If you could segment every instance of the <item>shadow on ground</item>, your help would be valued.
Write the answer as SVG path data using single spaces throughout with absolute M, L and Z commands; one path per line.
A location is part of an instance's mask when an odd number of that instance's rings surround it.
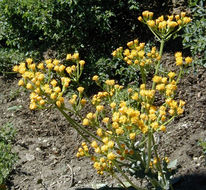
M 177 176 L 179 177 L 174 178 L 173 182 L 174 182 L 173 186 L 174 190 L 206 190 L 206 170 L 204 171 L 195 173 L 182 176 Z M 110 187 L 106 186 L 98 189 L 99 190 L 124 190 L 124 188 L 114 187 Z M 90 188 L 77 188 L 74 190 L 94 190 L 96 189 Z M 127 189 L 129 190 L 133 190 L 135 189 L 131 187 Z

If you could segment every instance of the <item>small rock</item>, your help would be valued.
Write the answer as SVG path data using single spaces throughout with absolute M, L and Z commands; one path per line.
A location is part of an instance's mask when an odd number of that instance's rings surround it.
M 196 157 L 194 157 L 193 160 L 196 161 L 199 159 Z
M 36 149 L 36 151 L 41 152 L 41 150 L 38 146 Z
M 27 161 L 31 161 L 35 159 L 35 156 L 31 154 L 26 153 L 26 159 Z

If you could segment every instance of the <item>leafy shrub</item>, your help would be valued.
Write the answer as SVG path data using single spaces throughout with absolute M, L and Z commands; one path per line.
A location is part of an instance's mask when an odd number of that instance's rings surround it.
M 112 59 L 108 58 L 106 59 L 104 58 L 100 58 L 96 64 L 96 70 L 98 70 L 98 74 L 100 78 L 101 81 L 104 81 L 109 78 L 113 78 L 121 83 L 121 84 L 126 85 L 134 81 L 138 81 L 139 76 L 137 72 L 126 64 L 124 61 L 117 59 Z
M 11 48 L 4 48 L 0 49 L 0 73 L 6 74 L 11 73 L 8 71 L 10 71 L 13 65 L 17 64 L 27 57 L 30 56 L 31 56 L 35 57 L 39 55 L 39 53 L 34 51 L 25 53 L 24 52 L 17 49 Z
M 94 0 L 95 1 L 81 0 L 49 0 L 45 1 L 37 0 L 2 0 L 0 3 L 0 44 L 3 49 L 8 48 L 17 49 L 21 52 L 29 54 L 28 49 L 30 52 L 38 50 L 41 53 L 49 49 L 55 49 L 58 53 L 58 59 L 66 52 L 73 52 L 78 50 L 85 59 L 86 61 L 91 63 L 91 67 L 85 68 L 86 72 L 90 73 L 93 68 L 94 71 L 94 65 L 97 60 L 102 57 L 108 57 L 111 51 L 120 45 L 128 41 L 128 39 L 134 39 L 138 33 L 141 38 L 143 33 L 147 39 L 151 36 L 149 32 L 145 33 L 144 27 L 141 27 L 137 21 L 137 15 L 145 9 L 152 7 L 164 10 L 169 7 L 170 1 L 166 4 L 162 4 L 158 1 L 153 1 L 149 0 L 144 2 L 133 0 L 126 1 L 122 0 L 118 1 Z M 39 60 L 42 60 L 42 56 L 39 56 Z M 20 55 L 18 59 L 22 59 Z M 16 54 L 14 50 L 14 55 Z
M 206 17 L 205 19 L 206 14 L 206 10 L 204 6 L 203 0 L 199 0 L 199 4 L 197 0 L 195 1 L 190 1 L 191 10 L 193 18 L 192 22 L 185 27 L 183 37 L 183 44 L 184 48 L 189 48 L 192 55 L 194 59 L 194 64 L 197 64 L 202 65 L 206 67 L 206 50 L 205 52 L 206 46 L 206 38 L 205 34 L 206 26 Z
M 8 123 L 0 127 L 0 185 L 4 183 L 13 168 L 14 163 L 17 161 L 17 156 L 16 154 L 12 152 L 12 146 L 11 142 L 13 141 L 15 135 L 15 131 L 13 128 L 12 124 Z

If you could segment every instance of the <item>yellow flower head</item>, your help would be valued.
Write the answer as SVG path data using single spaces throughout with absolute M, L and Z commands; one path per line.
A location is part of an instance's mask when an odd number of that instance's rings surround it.
M 134 100 L 138 100 L 138 93 L 137 92 L 133 94 L 131 98 Z
M 138 19 L 141 23 L 143 20 L 144 19 L 140 16 L 139 15 Z
M 31 83 L 27 83 L 26 88 L 30 90 L 33 88 L 32 84 Z
M 39 63 L 37 66 L 38 69 L 43 70 L 44 68 L 44 64 L 43 63 Z
M 61 62 L 59 60 L 55 59 L 54 58 L 53 63 L 55 66 L 59 64 Z
M 104 108 L 104 106 L 102 105 L 98 105 L 97 107 L 96 105 L 96 110 L 99 112 L 103 110 Z
M 24 86 L 24 82 L 21 78 L 21 80 L 19 80 L 18 85 L 20 86 Z
M 176 52 L 175 55 L 176 59 L 178 57 L 182 57 L 182 52 Z
M 103 130 L 100 128 L 98 128 L 97 131 L 97 135 L 101 137 L 103 134 Z
M 98 145 L 96 141 L 92 141 L 91 146 L 91 147 L 96 148 L 98 147 Z
M 186 64 L 188 64 L 192 63 L 192 58 L 190 57 L 186 57 L 185 60 Z
M 161 82 L 162 78 L 163 77 L 159 76 L 155 75 L 152 80 L 153 80 L 153 82 L 157 83 Z
M 150 27 L 155 27 L 155 21 L 153 20 L 148 20 L 147 23 Z
M 55 87 L 57 85 L 57 81 L 54 79 L 50 82 L 53 87 Z
M 14 73 L 15 72 L 18 72 L 19 70 L 19 66 L 17 65 L 16 64 L 13 68 Z
M 161 125 L 160 128 L 161 131 L 165 132 L 166 131 L 166 127 L 163 125 Z
M 110 154 L 109 152 L 107 156 L 108 160 L 113 160 L 117 157 L 116 156 L 113 152 L 110 152 Z
M 174 78 L 176 74 L 174 73 L 176 72 L 169 72 L 168 74 L 169 78 L 172 78 L 170 79 Z
M 72 59 L 72 55 L 71 54 L 67 54 L 66 59 L 67 60 L 71 60 Z
M 103 123 L 107 124 L 109 121 L 109 117 L 105 117 L 102 121 Z
M 99 77 L 96 75 L 94 76 L 93 76 L 92 80 L 97 81 L 98 81 Z
M 85 119 L 83 119 L 82 125 L 87 126 L 88 126 L 90 122 L 89 121 L 86 117 Z
M 143 11 L 142 14 L 142 16 L 146 18 L 146 20 L 149 16 L 149 11 L 145 10 L 147 11 Z
M 56 87 L 55 86 L 54 91 L 57 93 L 61 92 L 61 88 L 60 87 Z
M 59 68 L 58 72 L 59 70 L 59 72 L 63 72 L 65 68 L 65 66 L 64 65 L 60 65 Z
M 114 146 L 114 141 L 110 140 L 107 144 L 109 148 L 113 148 Z
M 61 101 L 57 100 L 59 101 L 56 101 L 56 105 L 59 107 L 61 107 L 62 104 Z
M 82 68 L 85 64 L 85 61 L 84 60 L 80 60 L 79 63 Z
M 81 99 L 80 103 L 82 103 L 80 104 L 84 106 L 86 104 L 87 100 L 85 99 Z
M 79 93 L 83 93 L 84 89 L 83 87 L 78 87 L 77 89 Z
M 107 137 L 105 137 L 101 140 L 106 144 L 109 142 L 109 138 Z
M 131 140 L 134 140 L 136 136 L 136 133 L 130 133 L 129 136 Z
M 125 132 L 124 131 L 120 126 L 119 128 L 117 128 L 115 132 L 116 132 L 117 135 L 121 135 Z
M 74 53 L 72 57 L 73 59 L 78 60 L 79 58 L 79 53 L 77 52 L 75 53 Z
M 181 66 L 183 63 L 183 58 L 181 57 L 176 57 L 176 64 L 177 66 Z
M 106 80 L 105 83 L 110 86 L 113 86 L 115 83 L 115 81 L 113 80 Z
M 36 109 L 37 107 L 36 103 L 34 102 L 30 104 L 29 108 L 32 110 Z
M 27 58 L 26 61 L 29 66 L 33 61 L 32 58 Z

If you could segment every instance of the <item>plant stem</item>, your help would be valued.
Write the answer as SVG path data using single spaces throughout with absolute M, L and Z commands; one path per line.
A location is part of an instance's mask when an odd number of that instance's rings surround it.
M 159 56 L 162 57 L 164 45 L 165 44 L 165 40 L 164 39 L 161 39 L 160 43 L 161 41 L 160 47 Z M 158 73 L 161 60 L 162 59 L 160 59 L 157 64 L 155 70 L 155 74 L 153 75 L 157 75 Z M 152 87 L 153 90 L 155 88 L 155 84 L 157 83 L 153 82 Z
M 122 175 L 131 185 L 133 187 L 137 190 L 146 190 L 144 189 L 143 189 L 135 185 L 127 176 L 126 174 L 125 176 L 125 174 L 121 169 L 117 163 L 113 161 L 113 163 L 117 169 Z
M 146 167 L 145 172 L 146 174 L 149 170 L 149 169 L 151 158 L 151 146 L 152 136 L 152 132 L 149 132 L 148 137 L 148 145 L 147 150 L 148 158 Z
M 169 120 L 162 124 L 162 125 L 166 125 L 172 121 L 175 117 L 176 116 L 172 116 Z
M 160 172 L 163 179 L 164 184 L 166 185 L 166 181 L 165 176 L 163 173 L 161 165 L 159 156 L 157 152 L 156 145 L 153 134 L 152 136 L 152 139 L 154 147 L 154 150 L 155 156 L 157 159 L 157 165 L 159 169 L 159 173 Z
M 177 80 L 176 79 L 176 83 L 177 85 L 181 77 L 183 70 L 183 66 L 181 66 L 180 69 Z
M 91 143 L 91 142 L 80 130 L 80 129 L 90 136 L 97 140 L 101 142 L 101 140 L 99 139 L 94 135 L 87 130 L 85 129 L 74 120 L 65 112 L 60 108 L 59 107 L 55 105 L 58 110 L 62 113 L 69 123 L 73 124 L 72 125 L 77 131 L 87 142 Z
M 122 181 L 113 173 L 112 176 L 118 180 L 122 185 L 124 188 L 128 190 L 128 189 Z
M 143 67 L 140 66 L 140 71 L 141 73 L 142 83 L 144 83 L 145 85 L 146 81 L 146 74 Z

